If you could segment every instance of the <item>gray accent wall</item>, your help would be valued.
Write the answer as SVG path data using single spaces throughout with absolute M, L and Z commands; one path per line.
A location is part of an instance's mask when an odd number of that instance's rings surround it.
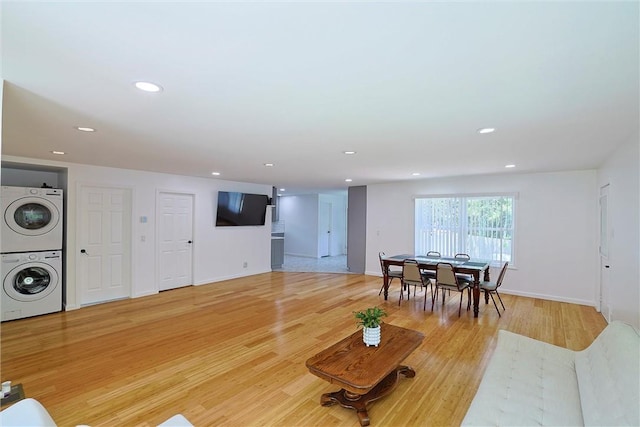
M 355 186 L 348 189 L 347 238 L 347 267 L 349 271 L 353 273 L 364 274 L 366 266 L 366 231 L 367 209 L 367 186 Z

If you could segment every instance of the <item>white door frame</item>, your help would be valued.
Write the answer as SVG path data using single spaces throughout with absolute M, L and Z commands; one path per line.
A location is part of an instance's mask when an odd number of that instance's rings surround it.
M 191 233 L 194 237 L 195 216 L 196 200 L 196 194 L 192 192 L 178 190 L 157 188 L 156 190 L 155 211 L 155 278 L 156 290 L 159 289 L 160 277 L 160 238 L 159 240 L 160 232 L 160 223 L 159 219 L 161 214 L 160 198 L 162 194 L 172 194 L 190 196 L 192 200 L 192 228 Z M 191 263 L 191 277 L 192 285 L 194 282 L 194 265 L 195 239 L 193 237 Z M 211 220 L 215 222 L 215 217 Z
M 598 206 L 599 208 L 599 249 L 598 253 L 599 265 L 599 290 L 596 301 L 596 308 L 609 323 L 611 319 L 610 306 L 610 282 L 608 269 L 611 260 L 610 247 L 610 235 L 609 204 L 610 184 L 608 183 L 599 188 Z M 606 301 L 604 301 L 606 306 L 603 306 L 603 300 L 606 295 Z
M 326 238 L 327 244 L 327 256 L 333 256 L 332 250 L 333 218 L 333 203 L 325 201 L 320 201 L 319 216 L 319 224 L 324 224 L 326 218 L 327 226 L 328 230 L 318 230 L 323 235 L 319 236 L 320 240 L 318 246 L 320 248 L 322 244 L 321 242 Z M 328 208 L 326 217 L 322 214 L 324 208 Z M 319 253 L 320 257 L 324 256 L 320 253 Z

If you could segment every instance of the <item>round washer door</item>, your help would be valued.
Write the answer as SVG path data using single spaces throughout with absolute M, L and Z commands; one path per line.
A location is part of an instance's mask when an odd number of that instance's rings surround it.
M 15 201 L 8 206 L 4 214 L 5 222 L 11 229 L 17 233 L 28 236 L 37 236 L 45 234 L 51 231 L 57 225 L 60 220 L 60 215 L 58 210 L 54 204 L 48 200 L 38 197 L 25 197 Z
M 51 265 L 40 262 L 29 262 L 16 267 L 7 274 L 4 279 L 4 289 L 6 294 L 13 299 L 24 302 L 36 301 L 44 298 L 54 291 L 58 283 L 59 275 Z

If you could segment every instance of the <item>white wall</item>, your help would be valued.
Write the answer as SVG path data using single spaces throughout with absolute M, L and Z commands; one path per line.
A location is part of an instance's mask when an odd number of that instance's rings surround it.
M 147 295 L 158 292 L 156 273 L 156 197 L 158 190 L 194 194 L 195 204 L 194 209 L 193 280 L 196 285 L 271 271 L 270 260 L 271 209 L 267 209 L 267 225 L 256 227 L 215 227 L 216 198 L 218 190 L 247 192 L 271 195 L 272 186 L 193 177 L 56 162 L 44 162 L 39 160 L 3 156 L 2 160 L 14 163 L 35 164 L 67 168 L 68 178 L 66 194 L 67 210 L 66 257 L 67 261 L 66 294 L 67 309 L 78 308 L 79 294 L 75 278 L 77 252 L 76 235 L 78 189 L 80 185 L 90 185 L 129 188 L 133 193 L 132 222 L 132 297 Z M 138 221 L 141 216 L 147 216 L 148 223 Z M 243 268 L 245 260 L 249 266 Z M 140 241 L 144 234 L 145 242 Z
M 516 216 L 514 268 L 508 270 L 503 283 L 503 292 L 514 294 L 595 306 L 598 279 L 597 236 L 597 174 L 595 170 L 555 173 L 525 174 L 511 174 L 423 180 L 392 184 L 369 185 L 367 191 L 367 242 L 366 273 L 380 275 L 378 252 L 383 251 L 387 254 L 414 253 L 414 196 L 436 194 L 440 195 L 502 193 L 518 193 Z M 492 270 L 492 278 L 497 278 L 497 271 Z
M 598 171 L 598 188 L 609 184 L 608 210 L 612 234 L 609 240 L 610 289 L 608 293 L 611 306 L 611 319 L 624 321 L 631 324 L 640 329 L 640 191 L 640 159 L 639 136 L 635 135 L 628 143 L 616 150 Z
M 285 254 L 290 255 L 318 258 L 318 226 L 319 198 L 317 194 L 309 194 L 311 195 L 283 196 L 279 197 L 280 209 L 280 220 L 284 222 L 285 232 L 284 247 Z
M 285 232 L 285 254 L 290 255 L 316 258 L 320 257 L 319 224 L 320 202 L 330 203 L 332 207 L 331 230 L 331 241 L 329 250 L 331 256 L 342 255 L 346 253 L 346 230 L 347 200 L 346 195 L 328 194 L 310 194 L 306 195 L 279 196 L 280 220 L 284 222 Z

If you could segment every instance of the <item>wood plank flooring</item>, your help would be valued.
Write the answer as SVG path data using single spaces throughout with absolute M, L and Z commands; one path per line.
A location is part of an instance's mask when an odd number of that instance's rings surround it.
M 422 293 L 398 306 L 399 281 L 394 280 L 388 302 L 378 295 L 382 278 L 350 274 L 274 272 L 201 286 L 176 289 L 151 296 L 106 303 L 71 311 L 1 323 L 1 379 L 23 384 L 26 395 L 42 402 L 60 426 L 153 426 L 180 412 L 197 426 L 359 426 L 355 412 L 338 406 L 323 407 L 319 404 L 321 393 L 336 391 L 336 387 L 310 374 L 304 364 L 309 357 L 357 330 L 352 311 L 378 305 L 389 312 L 386 322 L 423 332 L 427 338 L 404 362 L 416 370 L 415 378 L 401 378 L 395 391 L 368 407 L 372 426 L 458 425 L 464 416 L 494 348 L 498 329 L 505 329 L 575 350 L 585 349 L 607 324 L 592 307 L 503 295 L 507 310 L 500 319 L 491 303 L 481 302 L 479 319 L 464 310 L 458 319 L 458 294 L 452 294 L 444 307 L 439 303 L 432 314 L 430 295 L 424 312 Z

